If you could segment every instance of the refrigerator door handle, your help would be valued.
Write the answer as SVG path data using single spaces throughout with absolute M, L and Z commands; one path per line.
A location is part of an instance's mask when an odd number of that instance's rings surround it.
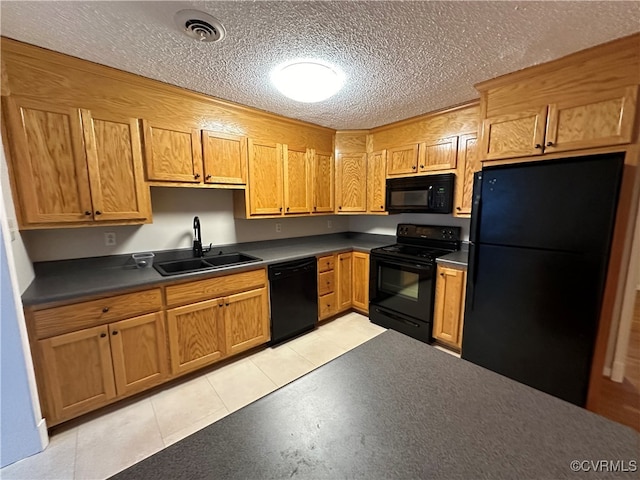
M 482 205 L 481 196 L 483 172 L 478 172 L 474 175 L 473 196 L 470 229 L 470 235 L 469 242 L 474 243 L 478 242 L 480 231 L 480 220 Z
M 477 259 L 476 250 L 477 246 L 473 244 L 470 244 L 469 249 L 469 253 L 468 266 L 470 274 L 468 278 L 466 293 L 466 302 L 470 310 L 473 310 L 475 297 L 474 296 L 475 285 L 477 278 Z

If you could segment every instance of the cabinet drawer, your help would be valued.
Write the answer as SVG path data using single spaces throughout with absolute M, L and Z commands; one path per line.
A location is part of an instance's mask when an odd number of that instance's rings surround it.
M 33 312 L 33 317 L 36 337 L 40 339 L 71 332 L 158 310 L 162 309 L 162 298 L 160 288 L 109 297 L 103 299 L 84 302 L 48 309 Z
M 260 269 L 251 271 L 223 276 L 171 286 L 165 287 L 167 306 L 171 306 L 196 302 L 210 299 L 256 288 L 266 285 L 266 269 Z
M 322 319 L 326 318 L 334 314 L 337 310 L 335 299 L 335 293 L 330 293 L 319 298 L 319 318 Z
M 318 295 L 322 296 L 323 295 L 334 292 L 334 270 L 330 271 L 324 272 L 318 275 Z
M 332 255 L 328 255 L 330 256 L 326 256 L 318 258 L 318 271 L 319 273 L 328 271 L 334 269 L 334 256 Z

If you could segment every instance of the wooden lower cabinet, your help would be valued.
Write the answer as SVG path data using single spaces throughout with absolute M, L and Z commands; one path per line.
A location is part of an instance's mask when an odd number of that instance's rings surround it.
M 333 254 L 318 258 L 317 270 L 318 274 L 318 316 L 319 320 L 323 320 L 332 316 L 337 312 L 337 307 L 335 290 L 336 286 L 335 257 Z
M 224 311 L 225 319 L 226 341 L 227 355 L 233 355 L 270 341 L 270 333 L 269 310 L 267 287 L 257 289 L 233 295 L 226 298 Z
M 336 276 L 337 280 L 337 285 L 336 289 L 337 293 L 337 311 L 339 312 L 351 308 L 352 304 L 352 252 L 338 254 L 336 265 L 337 272 Z
M 437 266 L 437 273 L 434 314 L 433 338 L 457 349 L 461 349 L 462 339 L 462 333 L 465 299 L 466 277 L 467 272 L 463 270 L 440 266 Z
M 369 253 L 353 252 L 352 257 L 352 304 L 353 308 L 363 313 L 368 315 L 369 299 Z
M 225 339 L 224 298 L 218 298 L 168 310 L 167 315 L 171 364 L 172 374 L 179 374 L 191 371 L 220 359 L 226 354 Z
M 46 412 L 49 425 L 53 425 L 100 407 L 115 398 L 146 389 L 165 380 L 167 375 L 166 340 L 161 312 L 157 312 L 109 324 L 82 330 L 37 341 L 45 383 Z

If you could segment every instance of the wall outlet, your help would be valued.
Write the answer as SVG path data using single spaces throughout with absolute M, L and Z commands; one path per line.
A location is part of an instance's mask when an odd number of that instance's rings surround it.
M 106 232 L 108 233 L 104 233 L 104 242 L 105 246 L 115 246 L 116 244 L 116 236 L 115 232 Z
M 327 220 L 327 228 L 330 229 L 332 228 L 332 220 Z
M 279 233 L 282 231 L 282 227 L 281 222 L 280 224 L 279 222 L 275 224 L 275 231 Z

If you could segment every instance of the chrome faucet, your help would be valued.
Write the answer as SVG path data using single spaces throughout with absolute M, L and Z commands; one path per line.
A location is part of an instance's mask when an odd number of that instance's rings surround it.
M 193 253 L 194 257 L 204 257 L 203 247 L 202 249 L 201 230 L 200 221 L 198 216 L 195 216 L 193 222 L 194 233 L 193 248 Z

